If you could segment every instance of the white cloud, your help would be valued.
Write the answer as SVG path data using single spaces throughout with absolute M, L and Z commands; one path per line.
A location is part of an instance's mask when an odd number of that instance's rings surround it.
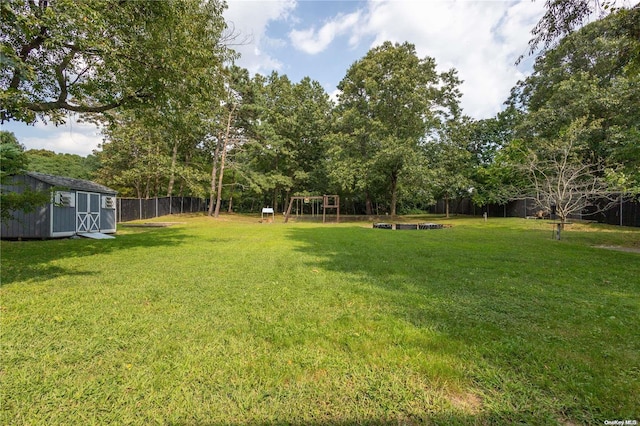
M 289 37 L 294 47 L 295 48 L 309 54 L 316 54 L 325 50 L 335 38 L 348 32 L 353 26 L 357 24 L 360 19 L 360 12 L 358 11 L 348 14 L 339 14 L 333 19 L 327 22 L 318 30 L 314 28 L 310 28 L 306 30 L 294 30 L 289 33 Z M 352 38 L 351 42 L 355 43 L 356 39 Z
M 287 41 L 279 39 L 266 37 L 266 30 L 271 21 L 292 19 L 291 12 L 296 8 L 296 0 L 281 0 L 271 1 L 249 0 L 228 0 L 228 8 L 223 15 L 229 26 L 238 36 L 236 40 L 240 45 L 229 46 L 241 54 L 238 64 L 253 73 L 268 73 L 274 69 L 282 69 L 282 63 L 264 52 L 264 47 L 284 46 Z
M 93 153 L 93 150 L 98 148 L 98 145 L 102 143 L 102 137 L 99 133 L 99 129 L 95 125 L 88 123 L 77 123 L 76 117 L 72 117 L 67 124 L 56 127 L 52 125 L 39 122 L 32 126 L 33 131 L 24 137 L 20 138 L 20 142 L 28 149 L 44 149 L 60 153 L 66 153 L 86 156 Z
M 462 105 L 466 113 L 476 118 L 490 117 L 499 111 L 513 86 L 524 75 L 514 64 L 519 55 L 525 53 L 531 29 L 544 10 L 542 2 L 521 1 L 517 3 L 494 1 L 439 1 L 417 2 L 389 1 L 369 2 L 368 21 L 357 31 L 374 35 L 373 47 L 387 40 L 398 42 L 408 41 L 415 44 L 419 56 L 432 56 L 442 70 L 456 68 L 463 83 L 461 89 L 463 94 Z
M 48 124 L 38 121 L 33 125 L 28 125 L 24 123 L 12 121 L 2 125 L 2 130 L 14 133 L 20 143 L 24 145 L 27 149 L 44 149 L 59 153 L 66 153 L 86 156 L 93 153 L 102 142 L 102 137 L 97 126 L 90 123 L 78 123 L 76 114 L 70 114 L 67 118 L 67 124 L 56 126 L 50 123 Z
M 501 110 L 510 90 L 518 80 L 524 77 L 523 70 L 515 66 L 515 62 L 520 55 L 527 53 L 527 42 L 530 37 L 530 31 L 543 13 L 544 3 L 525 0 L 518 2 L 496 1 L 450 1 L 446 0 L 424 1 L 369 0 L 364 9 L 346 15 L 338 13 L 317 30 L 315 26 L 290 32 L 289 37 L 296 48 L 310 54 L 340 48 L 330 44 L 342 35 L 348 35 L 350 48 L 366 39 L 370 42 L 370 47 L 378 46 L 385 41 L 414 43 L 419 57 L 429 56 L 434 57 L 441 71 L 455 68 L 463 82 L 461 89 L 463 93 L 462 105 L 466 113 L 476 118 L 490 117 Z

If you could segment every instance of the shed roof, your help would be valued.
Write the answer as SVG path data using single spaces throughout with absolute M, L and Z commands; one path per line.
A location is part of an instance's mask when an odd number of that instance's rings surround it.
M 28 171 L 30 172 L 25 172 L 25 174 L 53 186 L 61 187 L 81 191 L 105 193 L 116 195 L 117 191 L 100 184 L 91 181 L 66 177 L 57 176 L 36 172 Z

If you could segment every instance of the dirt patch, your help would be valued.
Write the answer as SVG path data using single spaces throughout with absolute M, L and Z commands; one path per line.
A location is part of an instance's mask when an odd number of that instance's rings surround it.
M 640 254 L 640 248 L 626 247 L 618 246 L 614 246 L 598 245 L 600 246 L 595 246 L 593 247 L 604 249 L 618 251 L 636 253 Z
M 462 394 L 455 394 L 448 397 L 449 401 L 452 405 L 454 407 L 466 413 L 473 415 L 478 414 L 480 411 L 482 406 L 482 402 L 481 398 L 477 395 L 472 393 L 464 393 Z

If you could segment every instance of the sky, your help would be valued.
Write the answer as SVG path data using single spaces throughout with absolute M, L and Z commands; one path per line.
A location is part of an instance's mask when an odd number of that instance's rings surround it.
M 544 12 L 544 1 L 460 0 L 358 0 L 340 1 L 314 0 L 228 0 L 228 8 L 223 16 L 236 35 L 234 49 L 242 55 L 236 64 L 254 73 L 267 75 L 274 71 L 288 76 L 293 83 L 307 76 L 320 83 L 328 94 L 335 98 L 338 85 L 352 64 L 365 56 L 368 51 L 386 41 L 402 43 L 406 41 L 415 45 L 418 57 L 433 57 L 442 72 L 455 67 L 462 82 L 462 106 L 464 113 L 476 119 L 491 118 L 502 109 L 512 87 L 530 73 L 533 59 L 527 55 L 530 32 Z M 3 130 L 11 131 L 27 149 L 45 149 L 60 153 L 88 155 L 103 142 L 99 130 L 92 124 L 78 122 L 76 116 L 68 115 L 67 125 L 56 126 L 39 122 L 32 126 L 12 122 L 3 124 Z M 515 63 L 522 54 L 526 59 L 516 67 Z

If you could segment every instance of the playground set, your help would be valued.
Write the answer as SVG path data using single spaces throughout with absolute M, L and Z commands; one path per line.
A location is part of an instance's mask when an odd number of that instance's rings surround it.
M 321 210 L 323 223 L 326 223 L 327 219 L 327 210 L 335 210 L 336 223 L 339 223 L 340 217 L 340 201 L 338 195 L 323 195 L 321 196 L 293 196 L 290 198 L 288 207 L 285 214 L 285 218 L 284 222 L 287 223 L 292 214 L 294 203 L 296 207 L 294 212 L 297 217 L 305 212 L 305 205 L 308 206 L 306 210 L 310 210 L 312 217 L 319 216 Z

